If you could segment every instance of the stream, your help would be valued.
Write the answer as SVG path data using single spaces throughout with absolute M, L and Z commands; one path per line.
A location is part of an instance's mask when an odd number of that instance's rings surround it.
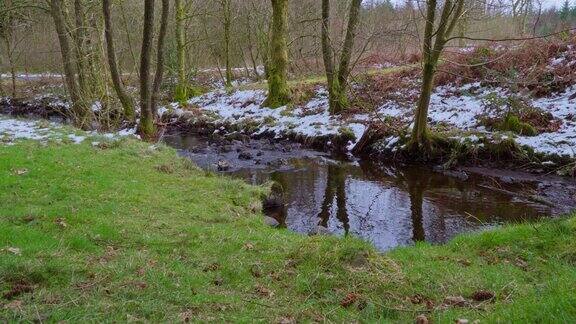
M 281 185 L 283 193 L 280 202 L 265 209 L 265 213 L 279 222 L 280 226 L 302 234 L 316 234 L 353 235 L 373 243 L 381 251 L 422 241 L 440 244 L 460 233 L 488 229 L 502 224 L 530 221 L 561 215 L 576 208 L 576 181 L 562 177 L 534 175 L 518 172 L 476 168 L 448 171 L 435 170 L 429 167 L 382 164 L 369 161 L 338 157 L 315 151 L 304 149 L 298 144 L 268 140 L 226 141 L 211 141 L 199 136 L 178 134 L 165 136 L 164 142 L 178 149 L 181 155 L 189 158 L 205 169 L 218 171 L 243 179 L 252 184 L 261 184 L 271 180 Z

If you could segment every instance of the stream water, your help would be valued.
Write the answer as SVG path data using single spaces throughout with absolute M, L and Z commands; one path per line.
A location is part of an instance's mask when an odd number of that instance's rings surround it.
M 283 191 L 283 204 L 267 209 L 266 213 L 277 220 L 283 226 L 300 233 L 310 234 L 320 231 L 340 235 L 354 235 L 370 241 L 380 250 L 412 244 L 416 241 L 443 243 L 459 233 L 487 229 L 501 224 L 536 220 L 540 218 L 557 216 L 576 208 L 576 181 L 569 179 L 551 176 L 538 176 L 523 173 L 485 169 L 469 169 L 446 172 L 424 167 L 392 165 L 359 160 L 338 159 L 323 153 L 302 149 L 298 144 L 278 143 L 267 140 L 220 142 L 212 142 L 194 135 L 168 135 L 164 140 L 167 144 L 179 149 L 181 154 L 191 159 L 205 169 L 218 170 L 243 179 L 253 184 L 260 184 L 271 180 L 281 184 Z

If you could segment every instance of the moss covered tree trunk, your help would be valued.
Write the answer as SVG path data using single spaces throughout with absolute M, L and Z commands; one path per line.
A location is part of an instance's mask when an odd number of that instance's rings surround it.
M 183 104 L 189 97 L 188 88 L 189 88 L 186 75 L 186 44 L 184 23 L 186 18 L 186 11 L 183 2 L 185 0 L 175 0 L 175 33 L 177 52 L 177 69 L 178 83 L 175 90 L 175 100 Z
M 268 96 L 263 105 L 268 107 L 275 108 L 285 105 L 290 102 L 290 92 L 287 81 L 288 55 L 288 47 L 287 43 L 288 31 L 288 0 L 271 0 L 273 13 L 272 17 L 270 41 L 270 55 L 267 67 L 267 74 L 269 91 Z
M 434 81 L 434 75 L 435 65 L 431 63 L 425 63 L 422 75 L 422 82 L 419 99 L 418 100 L 414 122 L 414 127 L 412 133 L 412 140 L 417 146 L 427 145 L 429 140 L 428 135 L 427 124 L 428 112 Z
M 134 101 L 127 93 L 121 80 L 121 74 L 118 67 L 114 44 L 114 35 L 111 17 L 111 0 L 103 0 L 103 13 L 105 28 L 105 33 L 104 31 L 106 42 L 108 63 L 114 89 L 122 105 L 125 118 L 131 121 L 135 119 Z
M 335 69 L 333 48 L 330 39 L 330 0 L 322 0 L 322 15 L 321 38 L 322 50 L 325 72 L 327 79 L 327 84 L 329 96 L 329 104 L 330 112 L 334 113 L 338 110 L 340 94 L 339 92 L 340 88 L 338 84 L 336 84 L 338 80 Z
M 140 123 L 138 127 L 138 131 L 144 139 L 150 139 L 154 137 L 156 131 L 154 121 L 154 116 L 152 112 L 151 105 L 150 67 L 151 63 L 152 46 L 153 38 L 154 12 L 154 0 L 144 0 L 144 14 L 143 33 L 140 62 L 140 108 L 141 110 Z
M 426 154 L 430 153 L 431 149 L 431 142 L 428 130 L 428 112 L 430 100 L 434 85 L 434 79 L 439 59 L 449 37 L 457 24 L 462 15 L 463 10 L 464 0 L 447 0 L 444 2 L 441 15 L 436 28 L 435 24 L 436 20 L 437 0 L 427 0 L 426 22 L 425 27 L 422 52 L 423 50 L 422 61 L 423 66 L 422 73 L 422 84 L 414 119 L 414 126 L 412 132 L 411 140 L 408 147 L 411 151 Z

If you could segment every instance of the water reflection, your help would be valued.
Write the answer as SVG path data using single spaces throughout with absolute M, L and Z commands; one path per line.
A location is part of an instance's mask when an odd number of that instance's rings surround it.
M 426 241 L 434 243 L 442 243 L 459 233 L 486 228 L 502 223 L 532 220 L 560 213 L 574 207 L 574 202 L 564 205 L 543 203 L 526 198 L 526 192 L 532 193 L 542 189 L 543 183 L 537 181 L 503 182 L 490 177 L 470 175 L 466 177 L 449 176 L 420 167 L 397 167 L 390 165 L 380 165 L 364 161 L 354 163 L 340 162 L 317 156 L 310 158 L 300 156 L 289 160 L 283 167 L 249 167 L 253 161 L 242 161 L 242 167 L 231 173 L 254 184 L 260 184 L 270 180 L 280 183 L 284 190 L 284 206 L 270 213 L 284 226 L 292 230 L 303 233 L 316 233 L 320 226 L 335 235 L 354 235 L 370 241 L 380 250 L 412 244 L 416 241 Z M 186 155 L 205 167 L 209 166 L 220 159 L 232 160 L 237 153 L 217 153 L 198 150 L 194 153 L 187 151 Z M 546 194 L 554 198 L 554 190 L 564 191 L 567 183 L 546 183 Z M 569 182 L 568 186 L 574 186 L 574 182 Z

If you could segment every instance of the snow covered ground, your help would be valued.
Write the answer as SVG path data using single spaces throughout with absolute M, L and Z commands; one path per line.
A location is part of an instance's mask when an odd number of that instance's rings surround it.
M 53 132 L 50 126 L 54 126 L 49 123 L 33 121 L 13 119 L 4 117 L 0 117 L 0 145 L 4 144 L 11 145 L 16 141 L 25 139 L 34 140 L 47 140 Z
M 63 78 L 63 75 L 58 73 L 52 73 L 46 72 L 48 73 L 16 73 L 15 78 L 19 80 L 29 81 L 31 80 L 46 79 L 59 78 Z M 12 75 L 7 73 L 0 74 L 0 78 L 4 79 L 8 79 L 12 77 Z
M 449 86 L 437 87 L 432 96 L 429 111 L 429 117 L 431 124 L 444 123 L 464 131 L 488 135 L 494 135 L 481 124 L 483 118 L 490 117 L 496 117 L 499 111 L 494 109 L 493 101 L 498 99 L 507 98 L 511 93 L 501 88 L 482 88 L 479 83 L 472 83 L 458 88 Z M 548 98 L 528 99 L 529 105 L 551 115 L 562 122 L 560 129 L 554 132 L 542 133 L 535 136 L 521 136 L 508 133 L 502 135 L 514 137 L 517 143 L 531 148 L 540 153 L 576 158 L 576 99 L 569 99 L 576 91 L 576 85 L 563 92 Z M 390 116 L 402 119 L 407 123 L 411 123 L 413 116 L 413 105 L 403 105 L 393 101 L 389 101 L 382 105 L 378 111 L 378 116 Z
M 328 103 L 327 92 L 319 86 L 314 97 L 304 105 L 299 107 L 290 107 L 286 106 L 274 109 L 261 106 L 265 98 L 265 90 L 247 90 L 239 91 L 229 94 L 222 90 L 218 90 L 190 100 L 191 105 L 200 107 L 203 112 L 214 117 L 218 122 L 227 123 L 259 123 L 258 130 L 254 135 L 265 133 L 274 133 L 278 138 L 290 134 L 313 137 L 336 135 L 344 131 L 350 131 L 356 136 L 356 141 L 351 141 L 348 146 L 350 150 L 362 136 L 367 127 L 362 121 L 366 120 L 367 115 L 358 115 L 356 121 L 344 120 L 338 116 L 330 116 L 328 109 Z M 173 114 L 180 115 L 187 113 L 175 105 L 172 105 Z M 160 110 L 164 113 L 170 110 Z
M 570 96 L 576 92 L 576 86 L 573 86 L 563 93 L 550 98 L 544 98 L 533 101 L 534 106 L 552 114 L 555 117 L 560 119 L 563 123 L 558 131 L 550 133 L 542 133 L 533 137 L 528 137 L 522 136 L 517 138 L 518 143 L 534 148 L 536 151 L 548 154 L 556 154 L 562 156 L 576 157 L 576 99 L 570 99 Z
M 348 116 L 344 119 L 338 116 L 330 116 L 328 112 L 328 102 L 326 90 L 319 86 L 314 96 L 306 103 L 300 106 L 271 109 L 261 105 L 265 98 L 265 90 L 246 90 L 227 93 L 221 89 L 192 99 L 188 102 L 216 121 L 235 124 L 244 123 L 254 123 L 258 125 L 255 135 L 270 131 L 278 137 L 294 134 L 312 137 L 339 134 L 344 128 L 353 131 L 357 142 L 362 136 L 371 120 L 382 120 L 387 116 L 395 117 L 409 126 L 413 120 L 414 103 L 406 100 L 392 100 L 385 102 L 373 113 Z M 459 130 L 469 139 L 477 142 L 478 136 L 494 137 L 495 133 L 490 132 L 481 123 L 486 117 L 496 118 L 506 107 L 495 108 L 494 101 L 503 100 L 511 95 L 508 90 L 500 88 L 481 87 L 479 83 L 471 83 L 460 87 L 450 86 L 437 87 L 432 95 L 429 113 L 429 120 L 432 125 L 444 124 Z M 530 147 L 537 152 L 575 158 L 576 154 L 576 101 L 569 98 L 576 91 L 576 85 L 562 93 L 549 98 L 535 99 L 527 99 L 531 106 L 545 112 L 549 112 L 556 119 L 561 120 L 561 127 L 556 132 L 542 133 L 536 136 L 519 136 L 508 132 L 499 134 L 497 137 L 513 137 L 520 144 Z M 161 113 L 171 112 L 176 115 L 187 114 L 174 103 L 170 109 L 162 109 Z M 412 96 L 413 89 L 406 89 L 406 96 Z M 352 149 L 356 142 L 350 142 L 348 148 Z
M 77 144 L 81 143 L 87 140 L 93 140 L 92 144 L 97 145 L 99 140 L 112 140 L 127 136 L 135 136 L 135 129 L 126 129 L 113 133 L 107 133 L 85 132 L 81 131 L 56 123 L 43 120 L 36 120 L 18 119 L 0 115 L 0 146 L 5 145 L 12 145 L 19 141 L 26 140 L 32 140 L 44 143 L 49 141 L 66 142 Z

